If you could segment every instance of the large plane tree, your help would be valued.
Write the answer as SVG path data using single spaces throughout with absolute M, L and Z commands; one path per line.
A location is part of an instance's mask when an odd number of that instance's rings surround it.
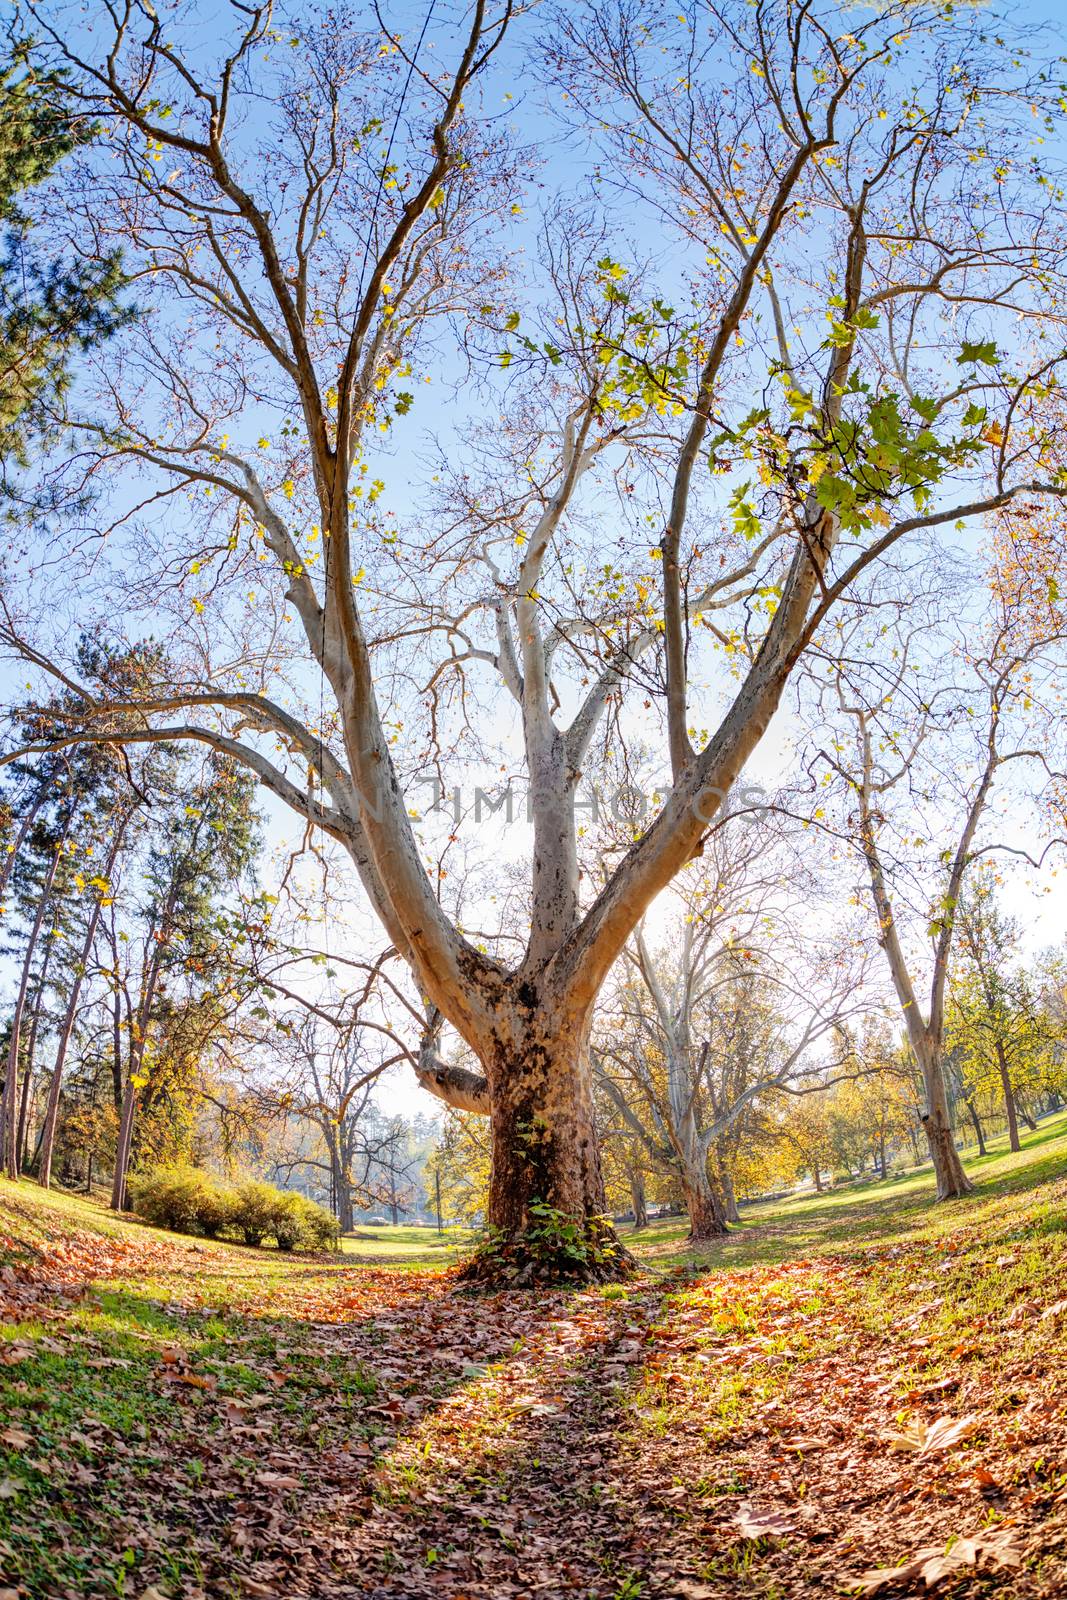
M 684 5 L 608 0 L 529 8 L 501 0 L 372 13 L 255 3 L 171 9 L 125 0 L 94 12 L 29 0 L 26 19 L 100 136 L 48 198 L 53 223 L 103 259 L 121 241 L 140 316 L 85 374 L 52 494 L 96 495 L 96 515 L 61 518 L 34 598 L 7 591 L 10 639 L 42 668 L 63 674 L 71 610 L 123 611 L 127 629 L 167 629 L 172 675 L 123 705 L 85 698 L 52 739 L 199 740 L 243 762 L 300 817 L 340 842 L 421 993 L 455 1027 L 482 1065 L 457 1091 L 492 1118 L 491 1245 L 475 1271 L 523 1276 L 626 1270 L 603 1211 L 587 1042 L 602 981 L 646 908 L 690 858 L 770 723 L 792 669 L 829 614 L 894 544 L 1061 493 L 1064 431 L 1049 398 L 1061 364 L 1063 227 L 1049 128 L 1061 115 L 1052 70 L 1003 42 L 984 11 L 904 0 L 865 10 L 805 0 L 722 0 Z M 512 961 L 463 930 L 426 855 L 405 781 L 463 755 L 521 771 L 532 818 L 524 950 Z M 666 796 L 595 889 L 580 875 L 575 802 L 599 741 L 637 727 L 663 747 Z

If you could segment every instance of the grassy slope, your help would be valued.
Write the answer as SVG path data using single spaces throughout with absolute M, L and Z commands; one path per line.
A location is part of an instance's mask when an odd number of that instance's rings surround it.
M 619 1600 L 668 1596 L 805 1596 L 837 1592 L 861 1572 L 990 1524 L 1015 1540 L 1024 1566 L 952 1574 L 975 1596 L 1061 1594 L 1067 1493 L 1067 1119 L 1031 1134 L 1020 1157 L 996 1148 L 974 1170 L 981 1187 L 976 1199 L 934 1208 L 925 1173 L 746 1210 L 745 1226 L 695 1259 L 671 1220 L 631 1239 L 652 1268 L 648 1282 L 625 1290 L 460 1301 L 438 1269 L 457 1244 L 420 1230 L 379 1229 L 340 1258 L 291 1258 L 151 1231 L 81 1199 L 0 1183 L 0 1576 L 28 1597 L 91 1596 L 526 1595 L 566 1552 L 578 1575 L 565 1591 Z M 974 1417 L 969 1438 L 925 1457 L 886 1448 L 890 1433 L 914 1434 L 940 1416 Z M 745 1540 L 735 1525 L 739 1503 L 780 1510 L 790 1525 L 780 1540 Z M 477 1510 L 476 1527 L 451 1514 L 454 1503 Z
M 846 1183 L 824 1193 L 743 1206 L 743 1224 L 723 1240 L 695 1250 L 686 1244 L 687 1223 L 684 1218 L 658 1219 L 636 1235 L 629 1226 L 622 1229 L 630 1248 L 650 1264 L 713 1263 L 742 1267 L 783 1261 L 879 1241 L 901 1243 L 935 1239 L 952 1232 L 975 1207 L 970 1201 L 939 1207 L 930 1205 L 932 1180 L 929 1166 L 892 1175 L 887 1180 Z M 990 1140 L 986 1158 L 964 1151 L 966 1169 L 979 1186 L 979 1211 L 990 1225 L 999 1212 L 1014 1210 L 1020 1195 L 1067 1173 L 1067 1111 L 1041 1123 L 1036 1133 L 1025 1134 L 1021 1153 L 1010 1153 L 1006 1135 Z

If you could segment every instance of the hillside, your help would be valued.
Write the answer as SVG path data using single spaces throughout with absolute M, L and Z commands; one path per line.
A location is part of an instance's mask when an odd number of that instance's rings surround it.
M 954 1594 L 1052 1597 L 1067 1577 L 1067 1326 L 1065 1133 L 1047 1125 L 1018 1157 L 990 1154 L 977 1200 L 933 1209 L 921 1174 L 754 1210 L 751 1221 L 702 1262 L 686 1262 L 674 1222 L 656 1225 L 640 1243 L 650 1269 L 633 1287 L 479 1299 L 454 1293 L 447 1268 L 422 1262 L 284 1256 L 155 1232 L 78 1198 L 0 1185 L 3 1425 L 0 1435 L 0 1568 L 9 1593 L 27 1596 L 370 1596 L 571 1594 L 614 1599 L 926 1592 L 926 1574 Z M 384 1230 L 358 1250 L 413 1248 Z

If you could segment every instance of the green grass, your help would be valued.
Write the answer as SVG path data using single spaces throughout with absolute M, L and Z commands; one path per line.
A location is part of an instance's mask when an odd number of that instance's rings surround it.
M 1006 1134 L 988 1141 L 989 1151 L 985 1158 L 964 1150 L 964 1163 L 978 1190 L 972 1198 L 936 1205 L 930 1167 L 902 1171 L 885 1180 L 842 1183 L 822 1194 L 807 1193 L 786 1199 L 742 1206 L 742 1226 L 731 1229 L 727 1237 L 695 1248 L 686 1242 L 686 1217 L 659 1218 L 638 1233 L 628 1224 L 619 1229 L 633 1253 L 650 1268 L 709 1265 L 743 1267 L 835 1253 L 865 1244 L 901 1243 L 939 1238 L 961 1226 L 969 1216 L 985 1215 L 1048 1182 L 1067 1176 L 1067 1112 L 1059 1113 L 1023 1135 L 1020 1153 L 1009 1152 Z
M 357 1348 L 340 1338 L 346 1322 L 373 1328 L 376 1306 L 427 1295 L 472 1237 L 467 1230 L 363 1226 L 334 1257 L 295 1256 L 168 1234 L 109 1212 L 101 1200 L 0 1182 L 0 1262 L 16 1269 L 0 1285 L 0 1584 L 20 1584 L 23 1596 L 140 1596 L 148 1582 L 161 1582 L 164 1595 L 198 1587 L 226 1595 L 229 1525 L 257 1495 L 256 1475 L 273 1451 L 304 1461 L 305 1482 L 314 1483 L 318 1456 L 382 1434 L 381 1396 Z M 840 1385 L 811 1384 L 804 1375 L 842 1354 L 856 1383 L 867 1362 L 887 1372 L 904 1425 L 915 1399 L 945 1380 L 967 1385 L 1011 1419 L 1032 1372 L 1067 1366 L 1067 1317 L 1044 1319 L 1040 1309 L 1063 1298 L 1067 1252 L 1067 1121 L 1066 1113 L 1026 1135 L 1019 1155 L 995 1139 L 986 1158 L 966 1160 L 978 1192 L 968 1199 L 937 1206 L 929 1168 L 743 1208 L 744 1225 L 698 1252 L 685 1243 L 685 1218 L 661 1219 L 626 1241 L 655 1275 L 681 1267 L 694 1275 L 657 1287 L 660 1324 L 669 1331 L 665 1359 L 637 1372 L 631 1449 L 661 1455 L 667 1483 L 699 1469 L 699 1504 L 728 1501 L 761 1480 L 737 1453 L 737 1440 L 766 1406 L 779 1402 L 797 1415 L 796 1433 L 818 1430 L 840 1401 Z M 62 1301 L 24 1281 L 20 1269 L 43 1256 L 68 1283 L 89 1285 Z M 493 1369 L 480 1359 L 432 1374 L 442 1394 Z M 261 1431 L 234 1445 L 226 1408 L 254 1419 Z M 693 1461 L 673 1461 L 674 1442 L 696 1427 L 702 1444 Z M 509 1412 L 481 1417 L 489 1437 L 510 1429 Z M 465 1420 L 464 1457 L 477 1455 L 477 1427 Z M 611 1287 L 600 1294 L 624 1307 L 632 1288 Z M 998 1476 L 1022 1483 L 1023 1467 L 997 1467 Z M 741 1364 L 708 1360 L 736 1347 Z
M 451 1264 L 468 1248 L 474 1236 L 473 1231 L 464 1227 L 449 1226 L 440 1234 L 433 1228 L 404 1225 L 385 1225 L 375 1226 L 359 1224 L 352 1234 L 342 1238 L 342 1249 L 345 1255 L 364 1262 L 394 1264 L 400 1266 L 439 1266 Z

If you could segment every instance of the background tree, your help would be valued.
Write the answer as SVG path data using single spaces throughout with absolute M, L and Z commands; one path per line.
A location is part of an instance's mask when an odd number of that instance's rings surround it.
M 111 1202 L 114 1209 L 124 1208 L 127 1173 L 133 1151 L 134 1115 L 144 1091 L 150 1104 L 174 1071 L 187 1063 L 188 1040 L 175 1040 L 175 1023 L 183 1008 L 202 1002 L 209 991 L 227 987 L 227 951 L 243 930 L 228 922 L 218 901 L 248 867 L 255 850 L 256 824 L 250 779 L 225 759 L 209 758 L 197 783 L 185 785 L 151 851 L 147 876 L 142 953 L 134 991 L 124 984 L 124 1025 L 128 1042 L 126 1066 Z M 199 1037 L 209 1039 L 217 1018 L 209 1009 L 208 1030 Z
M 863 1006 L 861 975 L 843 943 L 821 948 L 810 932 L 814 885 L 798 874 L 795 860 L 767 824 L 742 815 L 713 831 L 701 860 L 675 887 L 679 918 L 664 946 L 654 954 L 643 927 L 635 935 L 617 995 L 600 1011 L 597 1046 L 603 1086 L 619 1117 L 645 1147 L 646 1160 L 673 1173 L 680 1185 L 693 1239 L 725 1232 L 728 1220 L 737 1220 L 731 1171 L 743 1139 L 745 1115 L 762 1098 L 819 1086 L 852 1056 L 847 1030 L 849 1018 Z
M 997 905 L 993 886 L 986 875 L 975 878 L 959 907 L 959 954 L 951 976 L 948 1037 L 959 1051 L 962 1077 L 967 1091 L 977 1095 L 995 1085 L 1001 1099 L 1011 1151 L 1020 1151 L 1019 1118 L 1020 1110 L 1032 1128 L 1036 1126 L 1027 1104 L 1037 1100 L 1047 1076 L 1047 1061 L 1052 1040 L 1043 1023 L 1037 997 L 1027 973 L 1012 959 L 1021 934 L 1018 923 L 1004 914 Z
M 837 715 L 832 747 L 819 752 L 825 782 L 837 779 L 842 823 L 862 864 L 882 948 L 925 1090 L 924 1124 L 940 1200 L 965 1193 L 971 1188 L 955 1147 L 944 1066 L 946 1008 L 951 962 L 959 928 L 959 909 L 972 865 L 1000 844 L 991 823 L 993 796 L 1021 771 L 1033 777 L 1038 797 L 1056 783 L 1057 683 L 1062 670 L 1065 618 L 1059 603 L 1050 601 L 1036 633 L 1012 595 L 994 587 L 985 615 L 973 621 L 969 638 L 958 637 L 952 657 L 953 671 L 945 672 L 943 617 L 932 632 L 929 611 L 905 604 L 840 627 L 831 673 Z
M 18 42 L 0 64 L 0 223 L 4 230 L 0 269 L 0 470 L 6 480 L 11 465 L 25 465 L 28 438 L 54 422 L 57 406 L 70 380 L 69 363 L 76 351 L 86 352 L 113 334 L 127 316 L 118 299 L 124 282 L 117 250 L 97 259 L 80 252 L 65 259 L 42 257 L 36 248 L 32 216 L 24 208 L 33 189 L 49 176 L 63 159 L 97 132 L 92 120 L 80 115 L 61 71 L 42 69 L 31 46 Z

